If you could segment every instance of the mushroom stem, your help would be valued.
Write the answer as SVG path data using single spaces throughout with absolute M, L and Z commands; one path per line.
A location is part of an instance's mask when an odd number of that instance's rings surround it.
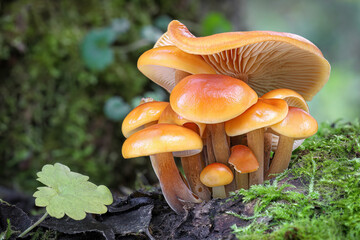
M 286 169 L 287 169 L 291 158 L 293 145 L 294 143 L 294 139 L 283 135 L 280 135 L 278 146 L 273 159 L 270 166 L 269 170 L 266 174 L 266 179 L 269 179 L 275 177 L 273 174 L 277 174 L 282 172 Z
M 270 164 L 271 151 L 272 147 L 272 138 L 273 134 L 271 133 L 265 133 L 264 136 L 264 172 L 267 172 L 269 168 Z
M 212 144 L 211 136 L 209 131 L 207 127 L 205 143 L 206 149 L 206 155 L 205 164 L 207 165 L 211 165 L 209 164 L 215 163 L 215 157 L 213 149 Z
M 225 130 L 224 123 L 219 123 L 217 124 L 210 124 L 208 125 L 210 132 L 213 150 L 216 161 L 217 162 L 224 164 L 230 168 L 233 173 L 235 172 L 233 168 L 228 162 L 230 155 L 229 143 L 228 138 L 225 132 Z M 236 187 L 234 179 L 231 183 L 225 186 L 225 192 L 228 196 L 229 191 L 235 191 Z
M 169 205 L 175 212 L 179 214 L 184 213 L 184 209 L 183 207 L 187 202 L 196 203 L 200 203 L 201 201 L 198 197 L 191 192 L 182 179 L 180 175 L 174 160 L 172 153 L 163 153 L 159 154 L 155 154 L 151 159 L 151 162 L 155 172 L 157 174 L 163 194 L 166 200 Z
M 248 147 L 252 150 L 258 161 L 259 165 L 259 169 L 255 172 L 249 173 L 249 187 L 256 184 L 262 184 L 264 180 L 264 128 L 260 128 L 260 129 L 255 130 L 248 133 L 247 134 Z
M 243 173 L 235 172 L 235 177 L 237 189 L 249 189 L 249 174 L 247 173 Z
M 226 198 L 226 195 L 224 186 L 218 186 L 216 187 L 212 187 L 212 192 L 214 200 L 216 198 L 222 198 L 220 199 Z
M 202 158 L 201 154 L 200 153 L 195 155 L 186 157 L 182 157 L 181 160 L 182 165 L 185 175 L 190 187 L 191 191 L 203 200 L 210 200 L 211 196 L 211 194 L 209 190 L 206 186 L 201 183 L 200 178 L 200 174 L 205 165 Z
M 228 161 L 230 155 L 230 151 L 228 143 L 226 133 L 225 135 L 224 123 L 220 123 L 218 124 L 214 124 L 208 125 L 211 133 L 212 146 L 216 160 L 216 162 L 222 163 L 228 166 L 229 166 Z

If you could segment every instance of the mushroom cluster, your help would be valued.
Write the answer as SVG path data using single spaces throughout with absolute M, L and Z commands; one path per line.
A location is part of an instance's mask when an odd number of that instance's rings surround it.
M 138 61 L 138 69 L 146 76 L 169 92 L 170 98 L 169 102 L 161 102 L 145 99 L 124 118 L 122 127 L 123 135 L 127 138 L 123 145 L 122 151 L 124 158 L 149 156 L 164 196 L 170 207 L 177 213 L 183 213 L 185 203 L 197 203 L 215 197 L 225 198 L 229 192 L 242 188 L 247 189 L 252 185 L 261 183 L 288 168 L 293 149 L 300 145 L 304 139 L 311 136 L 317 132 L 317 121 L 310 115 L 307 103 L 322 88 L 329 78 L 330 66 L 318 48 L 309 41 L 295 34 L 264 31 L 222 33 L 204 37 L 195 37 L 180 21 L 173 21 L 168 25 L 168 30 L 157 42 L 154 47 L 141 55 Z M 180 157 L 184 176 L 180 173 L 173 157 Z

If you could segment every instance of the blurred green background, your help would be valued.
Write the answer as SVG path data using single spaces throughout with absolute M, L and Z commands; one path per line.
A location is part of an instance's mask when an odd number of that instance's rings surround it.
M 295 33 L 306 37 L 319 47 L 332 66 L 331 77 L 325 86 L 309 105 L 312 113 L 318 121 L 334 121 L 340 118 L 350 121 L 360 116 L 360 81 L 359 77 L 360 47 L 360 1 L 354 0 L 283 1 L 189 0 L 172 1 L 160 0 L 74 1 L 70 0 L 46 1 L 13 0 L 0 2 L 0 160 L 2 166 L 0 170 L 0 184 L 26 191 L 32 191 L 36 188 L 35 174 L 46 163 L 60 162 L 67 165 L 74 171 L 89 175 L 92 181 L 118 189 L 122 186 L 133 187 L 135 183 L 151 183 L 155 181 L 148 159 L 143 158 L 127 160 L 121 158 L 121 147 L 124 139 L 121 132 L 121 121 L 128 112 L 137 105 L 143 96 L 152 97 L 158 100 L 168 100 L 167 94 L 144 77 L 136 68 L 137 58 L 145 51 L 151 48 L 156 40 L 166 29 L 167 24 L 173 19 L 178 19 L 188 26 L 191 31 L 198 36 L 227 31 L 256 30 L 269 30 Z

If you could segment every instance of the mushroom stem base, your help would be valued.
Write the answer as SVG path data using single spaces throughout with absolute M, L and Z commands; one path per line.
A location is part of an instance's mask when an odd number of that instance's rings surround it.
M 217 198 L 222 198 L 220 199 L 226 198 L 226 195 L 224 186 L 216 186 L 218 187 L 213 187 L 212 190 L 213 197 L 214 199 Z
M 188 202 L 195 203 L 199 203 L 202 201 L 198 197 L 191 192 L 182 179 L 180 175 L 177 167 L 174 160 L 172 153 L 162 153 L 160 154 L 156 154 L 151 156 L 151 162 L 155 172 L 158 177 L 162 191 L 166 201 L 169 205 L 175 212 L 179 214 L 184 213 L 184 209 L 183 206 Z
M 273 159 L 270 165 L 269 171 L 268 171 L 266 175 L 266 179 L 269 179 L 275 177 L 273 174 L 277 174 L 282 172 L 286 169 L 287 169 L 291 158 L 293 145 L 294 143 L 294 139 L 281 135 L 279 139 L 279 141 L 278 146 Z
M 206 186 L 201 183 L 200 178 L 200 174 L 204 166 L 203 160 L 201 154 L 197 154 L 192 156 L 186 157 L 182 157 L 181 160 L 182 165 L 185 175 L 190 187 L 191 191 L 203 200 L 210 200 L 211 196 L 211 194 L 209 190 Z

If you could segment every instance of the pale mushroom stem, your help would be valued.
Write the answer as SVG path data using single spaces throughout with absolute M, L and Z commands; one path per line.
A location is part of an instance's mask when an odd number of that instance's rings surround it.
M 265 133 L 264 136 L 264 172 L 267 172 L 269 168 L 270 164 L 271 153 L 272 145 L 272 138 L 273 134 L 271 133 Z
M 248 133 L 247 134 L 248 147 L 252 150 L 258 161 L 259 165 L 259 167 L 257 171 L 250 173 L 249 174 L 249 187 L 256 184 L 262 184 L 264 180 L 264 128 L 262 128 L 250 132 Z
M 169 205 L 176 213 L 180 214 L 185 212 L 183 206 L 188 202 L 195 203 L 199 203 L 202 201 L 198 197 L 191 192 L 182 179 L 180 175 L 174 160 L 172 153 L 162 153 L 160 154 L 156 154 L 151 158 L 151 162 L 155 172 L 157 174 L 163 194 L 166 200 Z
M 218 186 L 216 187 L 212 187 L 212 192 L 214 200 L 216 198 L 222 198 L 220 199 L 226 198 L 226 195 L 224 186 Z
M 202 158 L 202 156 L 200 153 L 195 155 L 181 158 L 182 168 L 183 166 L 184 173 L 189 184 L 191 191 L 203 200 L 210 200 L 211 196 L 211 194 L 209 190 L 206 186 L 201 183 L 200 178 L 200 174 L 205 165 Z
M 208 165 L 209 165 L 216 162 L 215 157 L 213 150 L 212 144 L 211 135 L 207 127 L 206 132 L 206 137 L 205 141 L 206 151 L 206 155 L 205 164 Z
M 210 124 L 208 125 L 210 132 L 213 150 L 216 161 L 217 162 L 224 164 L 229 167 L 232 171 L 234 174 L 234 170 L 233 167 L 228 164 L 228 160 L 230 156 L 230 154 L 229 143 L 228 138 L 225 132 L 224 123 L 219 123 L 217 124 Z M 231 183 L 225 186 L 225 192 L 227 196 L 230 191 L 235 191 L 236 189 L 235 181 L 234 179 Z
M 270 166 L 269 170 L 266 175 L 266 179 L 269 179 L 275 177 L 273 174 L 277 174 L 282 172 L 286 169 L 287 169 L 291 158 L 294 141 L 294 139 L 292 138 L 281 135 L 279 139 L 279 141 L 278 146 L 273 159 Z

